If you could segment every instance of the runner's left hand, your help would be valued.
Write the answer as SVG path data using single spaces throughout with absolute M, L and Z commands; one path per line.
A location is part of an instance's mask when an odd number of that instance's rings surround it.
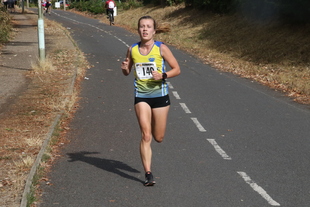
M 152 73 L 154 80 L 161 80 L 162 78 L 162 73 L 160 73 L 157 71 L 152 71 Z

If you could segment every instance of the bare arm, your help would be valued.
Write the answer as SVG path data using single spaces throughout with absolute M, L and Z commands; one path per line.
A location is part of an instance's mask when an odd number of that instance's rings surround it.
M 172 69 L 166 72 L 167 76 L 167 78 L 171 78 L 176 76 L 180 74 L 181 72 L 179 65 L 176 59 L 169 48 L 165 45 L 163 43 L 160 47 L 162 56 L 168 64 L 170 67 Z M 153 74 L 154 79 L 157 80 L 163 79 L 162 78 L 162 74 L 161 74 L 156 71 L 154 71 Z
M 130 55 L 131 47 L 130 47 L 127 52 L 126 59 L 122 62 L 121 67 L 122 71 L 125 76 L 128 76 L 130 74 L 132 67 L 133 63 L 132 59 Z

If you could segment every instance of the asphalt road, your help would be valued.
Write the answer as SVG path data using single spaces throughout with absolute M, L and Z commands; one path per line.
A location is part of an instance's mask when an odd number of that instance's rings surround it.
M 52 184 L 43 187 L 42 206 L 82 207 L 87 206 L 140 207 L 144 206 L 155 207 L 198 207 L 202 206 L 219 207 L 259 207 L 270 206 L 305 207 L 310 205 L 310 175 L 309 171 L 310 143 L 310 112 L 309 107 L 297 104 L 278 92 L 269 89 L 254 82 L 215 70 L 188 54 L 169 46 L 178 60 L 182 71 L 181 75 L 169 80 L 170 84 L 171 109 L 169 115 L 167 132 L 164 142 L 160 144 L 153 142 L 153 171 L 157 184 L 153 187 L 143 187 L 144 174 L 139 155 L 140 134 L 133 107 L 133 75 L 126 77 L 121 73 L 120 65 L 125 56 L 128 46 L 138 41 L 138 36 L 116 26 L 109 26 L 92 19 L 83 17 L 73 13 L 55 10 L 48 18 L 59 22 L 71 32 L 73 38 L 93 66 L 87 73 L 82 85 L 80 107 L 70 127 L 71 131 L 68 136 L 72 141 L 63 148 L 62 154 L 53 167 L 49 177 Z

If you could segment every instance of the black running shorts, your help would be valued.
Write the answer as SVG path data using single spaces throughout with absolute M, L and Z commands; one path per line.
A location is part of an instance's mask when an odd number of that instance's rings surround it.
M 165 95 L 167 96 L 152 98 L 143 98 L 135 97 L 134 105 L 135 104 L 136 104 L 140 102 L 145 102 L 152 108 L 156 108 L 168 106 L 170 105 L 170 100 L 169 95 Z

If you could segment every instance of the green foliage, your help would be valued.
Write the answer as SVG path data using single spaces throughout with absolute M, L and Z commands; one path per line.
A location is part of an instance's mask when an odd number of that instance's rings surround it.
M 100 0 L 94 0 L 90 1 L 85 1 L 73 2 L 70 6 L 69 8 L 74 8 L 80 11 L 86 11 L 90 12 L 94 14 L 100 14 L 105 12 L 104 4 L 105 3 Z
M 151 4 L 155 5 L 170 6 L 176 5 L 184 2 L 184 0 L 145 0 L 143 1 L 144 5 Z
M 287 21 L 296 22 L 305 22 L 309 23 L 310 21 L 310 1 L 306 0 L 293 0 L 295 1 L 287 0 L 283 0 L 280 2 L 283 2 L 279 6 L 280 13 L 281 17 Z
M 0 44 L 5 42 L 8 41 L 12 27 L 11 24 L 11 20 L 8 13 L 7 12 L 3 6 L 4 5 L 0 5 Z
M 184 0 L 186 6 L 210 11 L 218 13 L 224 13 L 233 12 L 238 13 L 251 18 L 259 20 L 279 20 L 285 22 L 291 22 L 310 23 L 310 1 L 308 0 L 251 0 Z
M 186 6 L 195 8 L 202 9 L 218 13 L 227 13 L 231 11 L 235 0 L 184 0 Z
M 127 10 L 140 7 L 143 6 L 143 1 L 132 0 L 128 0 L 121 3 L 122 4 L 117 4 L 119 8 L 121 8 L 125 10 Z
M 308 0 L 236 0 L 122 0 L 121 3 L 114 1 L 117 3 L 117 7 L 122 9 L 127 10 L 149 4 L 166 6 L 170 6 L 179 4 L 184 3 L 187 7 L 191 7 L 196 9 L 200 9 L 217 13 L 238 13 L 244 16 L 249 17 L 253 19 L 260 20 L 280 20 L 284 22 L 303 22 L 310 22 L 310 1 Z M 70 7 L 73 7 L 81 11 L 88 11 L 97 14 L 105 12 L 104 3 L 100 0 L 95 0 L 81 1 L 72 3 Z
M 279 20 L 285 22 L 310 22 L 310 2 L 307 0 L 293 0 L 295 1 L 289 0 L 235 0 L 237 3 L 237 11 L 248 17 L 254 18 L 260 20 Z
M 104 6 L 105 6 L 105 1 L 99 0 L 91 0 L 85 1 L 79 0 L 81 1 L 76 1 L 71 4 L 70 3 L 70 8 L 74 8 L 80 11 L 87 11 L 92 13 L 97 14 L 105 13 L 106 10 Z M 126 10 L 143 6 L 143 1 L 131 0 L 123 1 L 120 3 L 119 4 L 118 0 L 115 0 L 116 6 L 120 9 L 122 9 Z

